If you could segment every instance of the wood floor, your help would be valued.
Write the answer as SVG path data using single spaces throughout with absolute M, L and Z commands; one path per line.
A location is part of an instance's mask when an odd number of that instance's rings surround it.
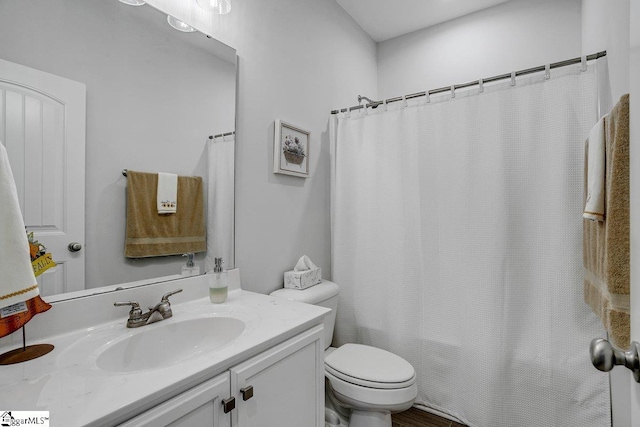
M 407 411 L 392 415 L 392 423 L 393 427 L 465 427 L 464 425 L 429 413 L 415 408 L 411 408 Z

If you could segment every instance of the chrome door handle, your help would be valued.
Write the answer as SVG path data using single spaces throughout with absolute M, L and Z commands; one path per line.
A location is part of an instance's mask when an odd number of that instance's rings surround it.
M 82 245 L 80 243 L 76 242 L 70 242 L 68 246 L 68 250 L 71 252 L 77 252 L 81 250 L 82 249 Z
M 605 372 L 611 371 L 617 365 L 623 365 L 632 371 L 636 382 L 640 382 L 640 360 L 639 356 L 640 350 L 640 343 L 633 341 L 630 349 L 626 352 L 618 349 L 613 346 L 606 340 L 601 338 L 592 339 L 590 346 L 590 354 L 593 365 L 599 370 Z

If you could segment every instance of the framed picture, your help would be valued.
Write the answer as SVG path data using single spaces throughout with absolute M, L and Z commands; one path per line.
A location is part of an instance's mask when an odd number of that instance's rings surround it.
M 284 174 L 306 178 L 309 177 L 309 163 L 310 133 L 295 126 L 286 123 L 276 119 L 275 124 L 274 149 L 274 173 Z

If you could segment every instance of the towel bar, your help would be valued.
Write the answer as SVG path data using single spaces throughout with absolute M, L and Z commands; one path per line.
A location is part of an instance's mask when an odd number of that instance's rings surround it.
M 640 349 L 640 343 L 633 341 L 631 344 L 631 349 L 625 352 L 614 347 L 606 340 L 601 338 L 596 338 L 591 341 L 590 348 L 590 354 L 593 365 L 599 370 L 605 372 L 611 371 L 617 365 L 624 365 L 633 372 L 635 381 L 640 383 L 640 361 L 639 357 Z

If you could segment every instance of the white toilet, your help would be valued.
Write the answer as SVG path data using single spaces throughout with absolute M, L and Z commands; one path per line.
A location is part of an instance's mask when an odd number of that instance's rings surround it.
M 272 296 L 326 307 L 332 310 L 325 318 L 324 324 L 325 334 L 325 362 L 327 421 L 327 426 L 343 426 L 356 427 L 391 427 L 391 413 L 407 410 L 412 406 L 417 394 L 415 369 L 404 359 L 390 352 L 370 346 L 355 344 L 346 344 L 338 348 L 329 347 L 332 341 L 338 302 L 339 287 L 334 283 L 326 280 L 320 283 L 304 290 L 288 289 L 280 289 L 271 293 Z

